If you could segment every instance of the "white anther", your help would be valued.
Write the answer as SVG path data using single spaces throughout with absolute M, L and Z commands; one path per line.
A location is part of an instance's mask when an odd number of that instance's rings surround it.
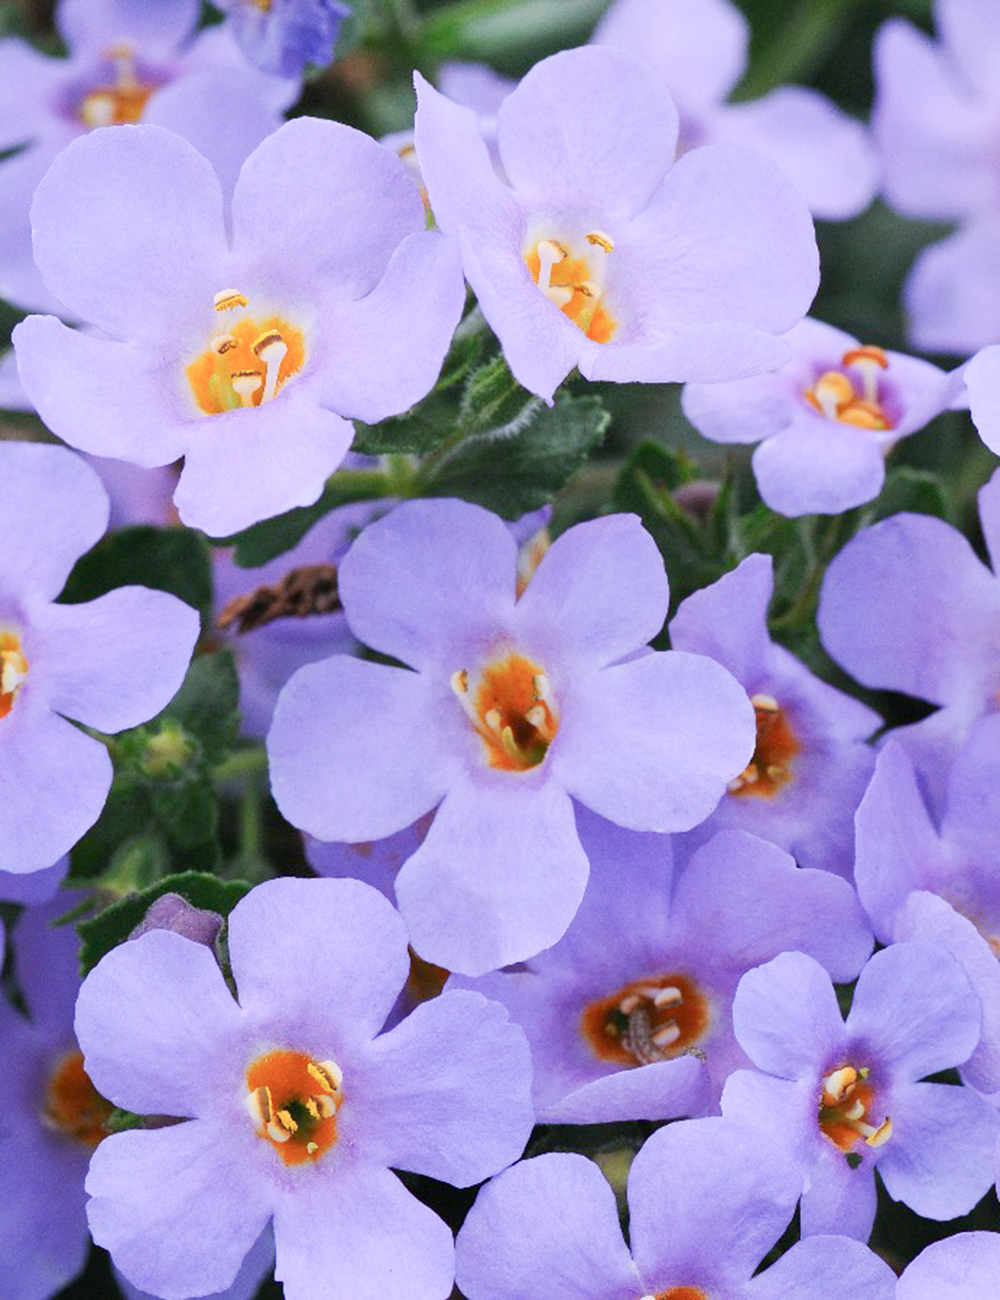
M 542 673 L 538 673 L 533 676 L 532 681 L 533 692 L 536 699 L 552 706 L 553 699 L 550 682 L 546 674 Z
M 651 1036 L 651 1040 L 654 1045 L 661 1049 L 667 1048 L 677 1042 L 682 1035 L 682 1029 L 672 1020 L 654 1032 Z
M 780 712 L 780 707 L 777 701 L 773 696 L 761 693 L 762 694 L 754 694 L 751 698 L 751 703 L 755 708 L 765 712 Z
M 653 999 L 654 1005 L 658 1008 L 680 1005 L 683 1001 L 683 997 L 680 989 L 674 986 L 667 986 L 657 991 Z
M 26 659 L 18 652 L 14 651 L 0 654 L 0 694 L 12 694 L 26 681 L 28 668 Z
M 259 342 L 254 347 L 254 351 L 266 365 L 266 372 L 264 390 L 261 401 L 265 402 L 274 397 L 277 389 L 280 366 L 288 351 L 287 344 L 279 335 L 272 335 L 264 342 Z
M 551 287 L 551 275 L 554 265 L 563 260 L 568 256 L 567 250 L 555 240 L 546 239 L 539 242 L 537 249 L 539 260 L 539 273 L 537 283 L 539 289 L 549 297 Z
M 543 726 L 546 721 L 546 711 L 543 705 L 539 704 L 534 706 L 527 710 L 524 716 L 526 721 L 533 727 L 537 729 Z
M 494 707 L 485 713 L 483 720 L 488 728 L 493 732 L 500 735 L 502 726 L 502 716 L 500 710 Z
M 614 250 L 614 245 L 610 236 L 598 229 L 587 234 L 586 237 L 588 243 L 599 248 L 606 254 L 610 254 Z
M 284 1143 L 289 1141 L 298 1126 L 289 1115 L 287 1128 L 279 1115 L 288 1113 L 283 1112 L 278 1115 L 273 1116 L 266 1126 L 267 1136 L 277 1143 Z
M 225 333 L 216 336 L 212 338 L 209 345 L 210 349 L 220 355 L 224 354 L 237 346 L 237 339 L 231 334 Z
M 619 1011 L 626 1016 L 630 1015 L 641 1003 L 643 999 L 638 994 L 630 994 L 620 1000 L 619 1007 Z
M 271 1119 L 272 1112 L 270 1090 L 263 1085 L 248 1093 L 245 1102 L 246 1108 L 257 1131 L 263 1135 L 266 1131 Z
M 94 128 L 114 124 L 116 108 L 114 96 L 108 93 L 92 92 L 83 99 L 80 106 L 80 114 L 85 125 L 90 128 Z
M 336 1112 L 337 1104 L 333 1096 L 327 1093 L 314 1095 L 310 1100 L 315 1109 L 317 1119 L 327 1119 L 332 1117 Z
M 253 396 L 261 386 L 263 381 L 261 376 L 254 372 L 239 372 L 231 377 L 231 386 L 239 398 L 243 407 L 247 408 L 253 405 Z
M 870 1136 L 866 1137 L 866 1144 L 873 1148 L 877 1148 L 885 1144 L 892 1135 L 892 1125 L 891 1120 L 888 1116 L 879 1127 Z
M 328 1085 L 333 1092 L 340 1090 L 343 1082 L 343 1071 L 335 1061 L 331 1060 L 328 1060 L 318 1063 L 318 1068 L 325 1074 Z

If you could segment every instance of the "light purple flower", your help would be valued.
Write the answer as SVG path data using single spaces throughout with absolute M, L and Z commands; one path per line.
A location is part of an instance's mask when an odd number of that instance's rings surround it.
M 906 1267 L 897 1284 L 894 1300 L 968 1300 L 974 1297 L 987 1297 L 995 1290 L 1000 1272 L 1000 1235 L 992 1231 L 963 1232 L 931 1243 Z
M 970 360 L 964 368 L 964 377 L 972 419 L 984 443 L 995 453 L 1000 455 L 1000 345 L 985 348 Z
M 111 784 L 112 766 L 105 746 L 66 719 L 103 732 L 116 732 L 148 720 L 167 704 L 183 680 L 198 633 L 197 612 L 169 594 L 136 586 L 122 587 L 85 604 L 54 604 L 76 559 L 100 539 L 108 519 L 108 498 L 93 471 L 67 450 L 39 443 L 0 442 L 0 745 L 5 789 L 0 804 L 0 840 L 3 870 L 21 874 L 51 867 L 99 817 Z
M 882 944 L 923 938 L 944 945 L 961 964 L 983 1004 L 983 1031 L 978 1047 L 961 1069 L 963 1080 L 985 1093 L 1000 1090 L 1000 896 L 996 857 L 1000 840 L 1000 716 L 991 715 L 976 723 L 948 773 L 943 813 L 937 826 L 928 810 L 912 765 L 903 747 L 891 739 L 880 754 L 875 773 L 856 815 L 857 839 L 856 881 L 859 894 Z
M 681 604 L 669 627 L 672 647 L 707 655 L 729 669 L 751 697 L 757 721 L 757 744 L 751 764 L 731 785 L 715 812 L 685 838 L 689 845 L 702 843 L 722 827 L 739 828 L 768 839 L 792 854 L 802 866 L 832 870 L 850 879 L 853 863 L 853 816 L 874 767 L 874 752 L 864 743 L 881 724 L 875 712 L 816 677 L 797 658 L 768 637 L 767 610 L 774 588 L 772 557 L 754 553 L 717 582 L 692 594 Z
M 265 72 L 284 77 L 301 76 L 309 63 L 323 68 L 332 61 L 335 44 L 343 18 L 350 12 L 348 6 L 335 0 L 253 0 L 215 0 L 216 6 L 228 14 L 232 30 L 248 59 Z
M 428 500 L 406 503 L 362 532 L 340 567 L 340 592 L 350 627 L 359 641 L 416 669 L 392 667 L 340 656 L 299 670 L 280 696 L 268 742 L 273 793 L 286 818 L 321 839 L 353 843 L 389 837 L 437 807 L 427 838 L 399 873 L 395 890 L 418 954 L 449 969 L 475 975 L 536 953 L 562 935 L 581 899 L 589 867 L 576 831 L 572 799 L 631 829 L 667 831 L 689 827 L 705 817 L 753 751 L 753 717 L 747 697 L 724 669 L 699 655 L 644 652 L 646 642 L 659 631 L 668 606 L 668 582 L 656 546 L 634 516 L 617 515 L 576 526 L 554 542 L 518 599 L 516 542 L 499 518 L 462 501 Z
M 876 1213 L 875 1167 L 889 1195 L 929 1219 L 946 1220 L 968 1212 L 991 1186 L 998 1119 L 989 1103 L 969 1088 L 919 1080 L 968 1060 L 979 1039 L 981 1006 L 962 969 L 944 948 L 931 943 L 900 943 L 876 952 L 860 974 L 846 1023 L 842 1020 L 833 984 L 818 962 L 800 952 L 786 952 L 742 977 L 732 1008 L 736 1037 L 758 1070 L 737 1070 L 728 1080 L 722 1096 L 723 1115 L 764 1127 L 781 1142 L 800 1170 L 802 1190 L 802 1235 L 836 1232 L 866 1241 Z
M 725 102 L 747 69 L 750 25 L 737 7 L 726 0 L 615 0 L 594 31 L 594 42 L 620 49 L 651 64 L 676 102 L 680 115 L 680 146 L 682 150 L 723 141 L 752 147 L 773 160 L 795 184 L 815 216 L 835 220 L 851 218 L 866 208 L 876 191 L 877 165 L 866 130 L 818 92 L 799 86 L 781 86 L 761 98 L 730 105 Z
M 683 396 L 684 413 L 704 437 L 723 443 L 760 442 L 752 462 L 759 493 L 767 505 L 786 516 L 840 512 L 875 498 L 884 484 L 886 455 L 900 439 L 919 430 L 948 406 L 956 383 L 944 372 L 925 361 L 858 342 L 848 334 L 808 317 L 786 334 L 793 357 L 775 373 L 719 384 L 687 384 Z
M 34 190 L 59 152 L 75 138 L 94 127 L 140 121 L 166 126 L 184 136 L 210 159 L 230 193 L 243 160 L 282 121 L 282 113 L 298 97 L 299 81 L 268 77 L 248 67 L 229 33 L 220 26 L 195 35 L 201 8 L 194 0 L 61 0 L 56 9 L 56 23 L 69 51 L 69 58 L 49 58 L 15 37 L 0 42 L 0 148 L 27 147 L 0 163 L 0 294 L 27 309 L 65 314 L 66 308 L 43 282 L 32 257 L 29 211 Z
M 801 199 L 769 159 L 731 145 L 695 151 L 674 163 L 678 113 L 651 68 L 618 51 L 590 46 L 562 52 L 537 64 L 500 105 L 497 148 L 507 184 L 496 173 L 474 112 L 454 104 L 417 77 L 416 148 L 436 221 L 459 238 L 466 275 L 518 381 L 548 401 L 574 365 L 588 378 L 614 381 L 717 380 L 762 372 L 787 358 L 786 346 L 774 336 L 790 328 L 806 312 L 818 279 L 817 259 L 811 220 Z
M 902 513 L 876 524 L 854 537 L 831 562 L 825 578 L 818 611 L 819 632 L 826 651 L 864 686 L 895 690 L 940 706 L 922 721 L 893 730 L 892 736 L 903 744 L 921 775 L 933 808 L 940 808 L 948 766 L 978 717 L 996 711 L 1000 677 L 1000 580 L 978 557 L 963 535 L 943 521 L 927 515 Z M 980 522 L 995 570 L 1000 562 L 1000 472 L 979 491 Z
M 455 249 L 441 234 L 426 231 L 423 206 L 398 159 L 362 133 L 334 122 L 299 117 L 270 136 L 244 163 L 232 200 L 232 239 L 227 234 L 223 193 L 211 165 L 181 138 L 155 127 L 136 126 L 84 136 L 64 151 L 39 188 L 32 208 L 36 257 L 49 286 L 78 315 L 111 337 L 84 335 L 49 317 L 31 317 L 17 327 L 15 340 L 22 383 L 41 416 L 54 432 L 82 450 L 154 467 L 186 457 L 174 500 L 184 522 L 221 537 L 261 519 L 315 501 L 351 443 L 353 417 L 373 423 L 406 409 L 433 386 L 465 299 Z
M 208 948 L 168 931 L 152 931 L 111 951 L 87 977 L 77 1003 L 76 1028 L 90 1076 L 109 1099 L 137 1113 L 177 1117 L 185 1122 L 111 1135 L 95 1153 L 87 1180 L 90 1229 L 132 1283 L 165 1298 L 200 1295 L 227 1287 L 269 1219 L 274 1225 L 277 1276 L 290 1300 L 319 1295 L 370 1296 L 401 1288 L 416 1300 L 446 1300 L 453 1281 L 453 1243 L 447 1226 L 403 1188 L 391 1169 L 414 1171 L 461 1186 L 471 1185 L 517 1159 L 531 1130 L 530 1066 L 524 1038 L 499 1007 L 472 993 L 446 994 L 420 1007 L 391 1032 L 378 1034 L 408 972 L 406 929 L 383 897 L 359 882 L 282 879 L 259 886 L 237 905 L 228 919 L 228 946 L 238 1003 Z
M 540 1123 L 596 1123 L 637 1118 L 659 1119 L 714 1110 L 729 1073 L 747 1062 L 732 1034 L 731 1000 L 742 974 L 787 948 L 807 949 L 838 980 L 853 980 L 872 950 L 871 933 L 852 887 L 828 873 L 798 868 L 779 848 L 739 831 L 722 831 L 692 857 L 672 887 L 670 842 L 666 837 L 624 831 L 580 810 L 579 823 L 592 868 L 582 906 L 563 939 L 516 970 L 449 982 L 501 1001 L 526 1032 L 533 1052 L 535 1105 Z
M 913 342 L 921 349 L 967 353 L 996 341 L 1000 333 L 1000 190 L 996 162 L 1000 136 L 1000 52 L 994 8 L 987 0 L 938 0 L 934 7 L 939 39 L 937 43 L 902 18 L 890 19 L 878 32 L 874 48 L 876 91 L 871 124 L 884 171 L 884 190 L 888 201 L 904 215 L 925 219 L 960 221 L 958 232 L 921 253 L 904 288 Z
M 457 1280 L 468 1300 L 497 1300 L 544 1295 L 547 1300 L 638 1300 L 656 1296 L 701 1300 L 723 1295 L 728 1300 L 785 1300 L 792 1296 L 839 1300 L 845 1295 L 863 1295 L 868 1300 L 893 1300 L 894 1278 L 888 1266 L 859 1243 L 831 1236 L 796 1243 L 778 1262 L 755 1277 L 755 1270 L 789 1223 L 800 1188 L 795 1169 L 772 1140 L 751 1128 L 719 1117 L 675 1123 L 652 1134 L 633 1160 L 628 1177 L 630 1251 L 623 1240 L 613 1191 L 595 1163 L 577 1154 L 551 1153 L 521 1162 L 485 1185 L 466 1219 L 457 1242 Z

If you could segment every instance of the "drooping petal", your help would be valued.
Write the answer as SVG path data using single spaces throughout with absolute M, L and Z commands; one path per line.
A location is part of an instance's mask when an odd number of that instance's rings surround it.
M 416 1007 L 400 1024 L 374 1041 L 352 1071 L 351 1086 L 358 1095 L 350 1135 L 373 1163 L 424 1174 L 461 1187 L 469 1186 L 513 1163 L 521 1155 L 535 1121 L 530 1093 L 531 1059 L 523 1032 L 508 1020 L 505 1008 L 471 991 L 453 990 Z
M 704 819 L 720 799 L 727 782 L 743 770 L 753 753 L 755 734 L 753 711 L 744 691 L 725 669 L 704 657 L 674 651 L 652 654 L 589 674 L 583 689 L 574 683 L 572 709 L 565 707 L 552 759 L 552 773 L 578 801 L 610 820 L 635 830 L 675 831 L 687 829 Z
M 678 112 L 655 71 L 634 57 L 609 48 L 586 46 L 556 54 L 536 65 L 502 103 L 498 112 L 498 146 L 503 169 L 515 188 L 531 202 L 592 207 L 597 224 L 627 221 L 646 206 L 673 161 L 678 129 Z
M 448 788 L 457 760 L 442 743 L 443 733 L 438 721 L 442 708 L 454 708 L 461 722 L 465 719 L 445 686 L 443 692 L 418 674 L 341 656 L 300 668 L 280 694 L 267 744 L 273 794 L 284 815 L 294 824 L 320 838 L 355 843 L 381 838 L 401 830 L 438 805 Z
M 509 1300 L 513 1296 L 545 1295 L 548 1300 L 632 1300 L 641 1292 L 642 1282 L 621 1234 L 613 1191 L 596 1164 L 580 1154 L 558 1152 L 523 1161 L 481 1189 L 459 1235 L 456 1245 L 457 1282 L 470 1300 Z
M 226 1127 L 203 1119 L 149 1131 L 135 1130 L 110 1136 L 94 1152 L 86 1185 L 91 1197 L 87 1211 L 93 1239 L 110 1250 L 116 1265 L 136 1287 L 171 1300 L 223 1290 L 232 1283 L 243 1260 L 265 1226 L 271 1210 L 269 1189 L 262 1180 L 251 1177 L 242 1148 L 230 1142 Z
M 437 1215 L 408 1192 L 391 1171 L 356 1162 L 350 1169 L 334 1171 L 342 1176 L 293 1186 L 275 1207 L 276 1280 L 283 1283 L 288 1300 L 309 1300 L 318 1294 L 376 1300 L 397 1291 L 404 1292 L 408 1300 L 439 1300 L 449 1294 L 454 1276 L 454 1247 L 450 1229 Z
M 326 303 L 324 318 L 325 349 L 330 359 L 317 385 L 322 404 L 349 417 L 373 423 L 402 412 L 424 397 L 435 383 L 466 299 L 457 241 L 430 231 L 407 235 L 394 252 L 384 275 L 372 292 L 358 301 Z
M 226 985 L 211 948 L 170 931 L 152 930 L 111 950 L 88 975 L 78 997 L 75 1028 L 90 1077 L 103 1096 L 137 1113 L 176 1116 L 211 1116 L 219 1109 L 218 1089 L 233 1090 L 226 1047 L 243 1024 L 243 1015 Z
M 51 709 L 103 732 L 113 733 L 148 720 L 164 708 L 182 684 L 199 631 L 198 612 L 168 593 L 141 587 L 123 587 L 82 605 L 47 605 L 34 612 L 33 635 L 39 667 L 45 667 L 45 697 Z
M 315 1008 L 345 1043 L 366 1042 L 380 1030 L 409 972 L 405 928 L 392 905 L 376 891 L 356 880 L 301 880 L 285 878 L 266 882 L 251 891 L 230 914 L 228 936 L 230 958 L 241 1006 L 252 1012 L 256 1021 L 291 1033 L 310 1018 L 305 1008 Z M 341 1050 L 336 1042 L 328 1050 Z
M 62 448 L 37 443 L 6 441 L 0 443 L 0 555 L 4 559 L 0 588 L 7 599 L 52 600 L 59 594 L 76 560 L 99 540 L 108 524 L 109 499 L 95 472 L 79 458 Z
M 441 805 L 425 841 L 403 867 L 396 881 L 397 902 L 409 927 L 413 948 L 425 959 L 463 974 L 478 975 L 529 957 L 552 945 L 563 934 L 580 904 L 589 866 L 576 832 L 571 800 L 552 780 L 533 789 L 524 788 L 520 774 L 501 774 L 511 780 L 455 784 Z
M 299 506 L 311 505 L 318 499 L 328 476 L 341 464 L 353 438 L 353 426 L 341 417 L 316 405 L 314 394 L 303 385 L 279 394 L 277 399 L 248 410 L 235 410 L 191 422 L 184 466 L 174 497 L 182 522 L 218 537 L 228 536 L 252 524 Z
M 199 325 L 204 329 L 205 303 L 211 303 L 228 260 L 220 183 L 210 163 L 182 138 L 158 126 L 134 125 L 111 131 L 95 131 L 74 141 L 59 156 L 36 191 L 32 211 L 35 256 L 49 289 L 79 318 L 91 322 L 115 338 L 156 343 L 196 334 Z
M 339 588 L 351 628 L 360 641 L 419 669 L 444 671 L 446 680 L 467 664 L 458 657 L 484 647 L 485 639 L 508 624 L 514 603 L 516 580 L 516 543 L 500 519 L 483 509 L 457 500 L 425 500 L 406 503 L 364 530 L 339 567 Z
M 0 800 L 0 868 L 18 874 L 48 868 L 72 848 L 99 817 L 111 785 L 112 765 L 105 746 L 51 712 L 42 704 L 29 706 L 26 686 L 8 717 L 0 721 L 0 742 L 3 750 L 4 798 Z
M 617 1070 L 613 1073 L 583 1084 L 551 1104 L 541 1106 L 538 1111 L 538 1122 L 552 1124 L 594 1124 L 644 1119 L 652 1121 L 702 1115 L 710 1108 L 712 1100 L 711 1081 L 703 1063 L 693 1056 L 682 1056 L 674 1059 L 647 1064 L 639 1068 Z

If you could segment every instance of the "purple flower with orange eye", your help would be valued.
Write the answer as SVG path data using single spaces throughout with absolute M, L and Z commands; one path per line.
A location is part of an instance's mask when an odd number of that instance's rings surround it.
M 848 334 L 808 317 L 786 335 L 793 357 L 776 372 L 722 384 L 687 384 L 683 396 L 683 412 L 703 436 L 721 443 L 760 442 L 751 460 L 761 498 L 774 510 L 791 517 L 814 513 L 838 513 L 877 497 L 884 483 L 886 455 L 901 438 L 917 431 L 948 407 L 960 382 L 926 361 L 857 342 Z
M 247 65 L 229 31 L 219 26 L 196 34 L 201 9 L 196 0 L 180 0 L 151 4 L 146 0 L 60 0 L 55 13 L 57 27 L 68 49 L 68 58 L 49 58 L 15 37 L 0 42 L 0 149 L 25 147 L 0 163 L 0 294 L 24 308 L 64 315 L 65 307 L 45 286 L 32 257 L 29 211 L 34 190 L 59 152 L 75 138 L 91 129 L 141 121 L 165 126 L 192 140 L 210 159 L 230 191 L 246 155 L 282 122 L 282 114 L 298 96 L 299 80 L 266 76 Z
M 76 1030 L 89 1075 L 105 1097 L 139 1114 L 175 1117 L 180 1122 L 111 1135 L 95 1152 L 87 1179 L 90 1231 L 132 1283 L 160 1296 L 202 1296 L 229 1287 L 246 1253 L 273 1219 L 277 1276 L 290 1300 L 308 1297 L 380 1295 L 400 1289 L 415 1300 L 446 1300 L 455 1275 L 450 1228 L 405 1189 L 392 1170 L 410 1171 L 468 1187 L 517 1160 L 532 1129 L 527 1043 L 501 1007 L 472 992 L 447 993 L 421 1006 L 393 1029 L 379 1033 L 409 972 L 406 928 L 390 903 L 359 881 L 278 879 L 256 887 L 228 917 L 228 949 L 238 1003 L 208 947 L 167 930 L 154 930 L 111 951 L 86 978 L 77 1003 Z
M 273 794 L 286 818 L 320 839 L 356 843 L 386 838 L 437 808 L 425 840 L 398 873 L 396 895 L 419 956 L 449 969 L 475 975 L 533 955 L 561 937 L 580 903 L 589 869 L 574 821 L 574 799 L 618 824 L 637 829 L 668 831 L 688 828 L 704 818 L 753 753 L 754 715 L 746 695 L 726 670 L 703 656 L 645 650 L 665 617 L 670 593 L 660 553 L 634 516 L 616 515 L 576 526 L 551 545 L 519 598 L 517 594 L 517 543 L 499 518 L 462 501 L 408 501 L 363 532 L 339 567 L 339 589 L 349 625 L 359 641 L 412 667 L 400 668 L 340 656 L 300 669 L 280 695 L 268 741 Z
M 464 271 L 519 383 L 547 400 L 575 365 L 589 379 L 621 382 L 731 379 L 773 368 L 787 358 L 787 346 L 778 337 L 806 312 L 818 282 L 818 262 L 811 219 L 801 199 L 773 162 L 732 145 L 694 150 L 675 163 L 678 112 L 651 68 L 616 50 L 591 46 L 562 52 L 537 64 L 499 107 L 496 145 L 507 184 L 495 171 L 475 112 L 455 105 L 417 76 L 416 150 L 437 224 L 460 239 Z
M 433 386 L 465 300 L 454 243 L 426 229 L 422 203 L 398 158 L 362 133 L 334 122 L 300 117 L 272 134 L 243 165 L 227 219 L 223 192 L 211 165 L 180 137 L 155 127 L 136 126 L 84 136 L 63 152 L 40 186 L 32 209 L 37 261 L 52 291 L 103 334 L 83 334 L 50 317 L 30 317 L 17 328 L 16 348 L 23 385 L 43 420 L 72 446 L 150 467 L 185 458 L 174 500 L 184 522 L 219 537 L 262 519 L 315 501 L 352 442 L 354 417 L 373 423 L 409 407 Z
M 112 765 L 105 746 L 66 719 L 109 733 L 136 726 L 160 712 L 181 685 L 199 631 L 195 610 L 167 593 L 134 586 L 119 588 L 82 605 L 55 603 L 77 558 L 99 540 L 108 522 L 108 498 L 94 471 L 65 449 L 41 444 L 0 441 L 0 763 L 5 791 L 0 803 L 0 864 L 6 872 L 27 873 L 51 867 L 97 821 L 111 785 Z
M 943 946 L 930 943 L 897 943 L 876 953 L 861 971 L 845 1023 L 829 976 L 814 959 L 800 952 L 786 952 L 744 975 L 736 991 L 732 1014 L 735 1037 L 758 1069 L 734 1071 L 721 1096 L 723 1115 L 767 1128 L 791 1156 L 802 1174 L 802 1234 L 837 1233 L 867 1240 L 876 1210 L 875 1167 L 889 1195 L 927 1218 L 946 1220 L 968 1212 L 991 1187 L 998 1118 L 990 1102 L 967 1087 L 920 1081 L 968 1060 L 980 1037 L 981 1005 L 961 967 Z

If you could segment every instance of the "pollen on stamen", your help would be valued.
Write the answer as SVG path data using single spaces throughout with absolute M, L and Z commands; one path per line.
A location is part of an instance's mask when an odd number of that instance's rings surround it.
M 891 1138 L 892 1130 L 891 1119 L 887 1116 L 877 1122 L 872 1121 L 872 1111 L 877 1103 L 876 1091 L 871 1082 L 869 1067 L 857 1069 L 849 1064 L 833 1070 L 822 1078 L 818 1112 L 819 1128 L 825 1138 L 848 1156 L 860 1140 L 874 1150 L 880 1147 Z
M 336 1115 L 343 1100 L 343 1073 L 334 1061 L 317 1061 L 303 1053 L 277 1049 L 253 1061 L 246 1073 L 247 1091 L 245 1105 L 253 1126 L 259 1137 L 270 1143 L 286 1165 L 292 1166 L 316 1160 L 337 1141 Z
M 515 772 L 529 771 L 543 762 L 558 729 L 558 711 L 547 676 L 541 667 L 513 651 L 488 663 L 474 676 L 466 669 L 456 670 L 450 679 L 453 692 L 475 731 L 483 741 L 486 761 L 493 768 Z
M 885 351 L 876 345 L 863 345 L 846 351 L 840 360 L 844 370 L 827 370 L 820 375 L 811 387 L 804 390 L 803 395 L 812 408 L 828 419 L 860 428 L 882 432 L 892 429 L 892 423 L 880 399 L 879 392 L 879 376 L 889 368 L 889 358 Z M 859 390 L 850 376 L 843 372 L 849 368 L 859 373 L 861 382 Z
M 248 299 L 237 290 L 227 289 L 218 291 L 214 296 L 213 302 L 214 308 L 217 312 L 232 310 L 238 308 L 244 308 L 248 306 Z
M 599 230 L 593 230 L 576 242 L 546 236 L 529 246 L 523 256 L 532 278 L 540 291 L 592 340 L 599 343 L 608 343 L 616 327 L 602 302 L 609 255 L 613 252 L 614 243 L 610 236 Z
M 23 652 L 19 637 L 13 632 L 0 630 L 0 719 L 8 715 L 13 707 L 17 695 L 27 679 L 29 668 L 28 661 Z
M 257 320 L 248 313 L 249 299 L 237 289 L 224 289 L 213 296 L 214 312 L 228 313 L 225 329 L 210 335 L 207 346 L 184 371 L 198 408 L 205 414 L 215 414 L 258 406 L 275 398 L 286 383 L 302 369 L 306 359 L 303 331 L 285 319 L 273 315 Z
M 751 697 L 756 723 L 756 744 L 752 759 L 742 773 L 728 784 L 729 793 L 738 797 L 749 796 L 771 798 L 793 778 L 793 761 L 801 747 L 786 713 L 772 695 L 760 693 Z

